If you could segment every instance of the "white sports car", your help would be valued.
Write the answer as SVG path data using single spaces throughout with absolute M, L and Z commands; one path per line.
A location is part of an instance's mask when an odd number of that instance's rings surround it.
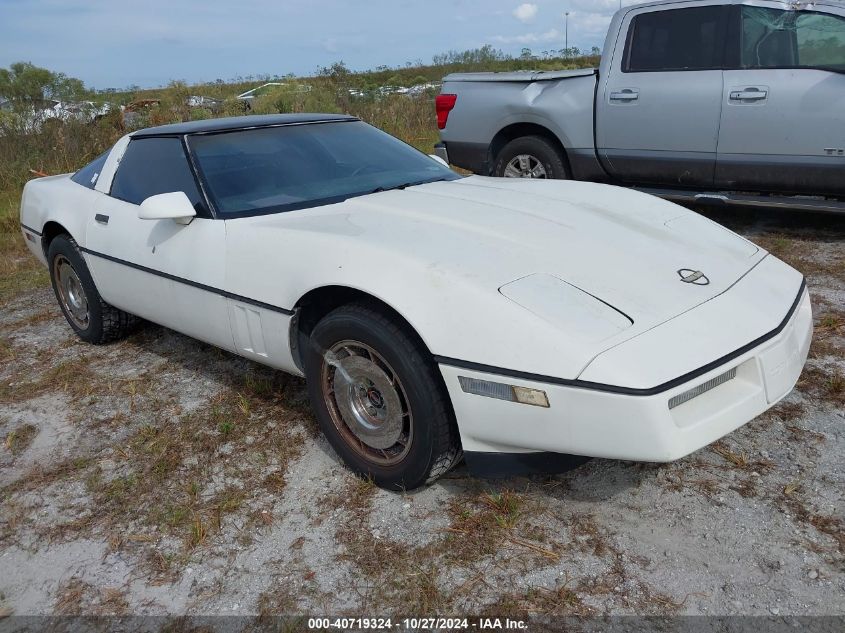
M 412 489 L 445 474 L 463 454 L 472 472 L 486 475 L 561 469 L 591 456 L 663 462 L 678 459 L 727 434 L 772 406 L 792 389 L 804 365 L 812 334 L 810 299 L 802 275 L 764 250 L 701 216 L 663 200 L 623 188 L 578 182 L 460 177 L 441 163 L 349 115 L 283 115 L 242 117 L 170 125 L 133 132 L 76 174 L 34 179 L 24 189 L 21 212 L 22 231 L 32 252 L 48 266 L 57 299 L 71 327 L 85 341 L 102 344 L 120 337 L 139 316 L 280 370 L 305 376 L 319 423 L 331 444 L 350 467 L 386 487 Z

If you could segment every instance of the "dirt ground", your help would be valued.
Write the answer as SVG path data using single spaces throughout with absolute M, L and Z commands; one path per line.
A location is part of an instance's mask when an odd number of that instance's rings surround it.
M 667 466 L 597 459 L 570 473 L 553 477 L 488 481 L 470 478 L 463 465 L 430 487 L 410 494 L 387 493 L 351 476 L 319 435 L 301 382 L 158 327 L 147 326 L 122 343 L 94 348 L 74 338 L 47 286 L 28 292 L 4 305 L 0 314 L 0 525 L 0 614 L 278 614 L 449 615 L 473 613 L 845 615 L 845 218 L 782 213 L 728 211 L 709 214 L 795 265 L 806 274 L 814 302 L 816 331 L 811 357 L 798 388 L 775 408 L 719 442 Z

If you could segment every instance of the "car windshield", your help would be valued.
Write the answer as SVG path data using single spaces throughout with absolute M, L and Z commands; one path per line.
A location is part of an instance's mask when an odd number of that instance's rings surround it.
M 337 202 L 359 195 L 430 182 L 455 179 L 460 177 L 443 165 L 386 133 L 357 120 L 260 128 L 189 136 L 188 142 L 207 190 L 218 213 L 227 216 L 250 215 L 281 212 Z

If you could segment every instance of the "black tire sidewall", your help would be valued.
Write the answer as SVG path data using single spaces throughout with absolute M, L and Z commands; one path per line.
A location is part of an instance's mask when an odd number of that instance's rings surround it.
M 50 242 L 47 254 L 47 258 L 50 279 L 58 304 L 68 323 L 78 336 L 86 342 L 97 343 L 103 338 L 103 320 L 101 299 L 87 265 L 73 240 L 60 234 Z M 89 318 L 88 327 L 84 329 L 79 328 L 75 323 L 64 307 L 58 287 L 58 281 L 55 277 L 54 266 L 54 259 L 62 254 L 70 263 L 80 280 L 88 302 L 88 312 Z
M 315 327 L 303 356 L 309 394 L 321 429 L 334 449 L 348 466 L 360 475 L 371 478 L 378 486 L 396 489 L 412 489 L 426 484 L 435 456 L 434 425 L 429 422 L 438 415 L 434 400 L 439 394 L 431 389 L 442 389 L 441 385 L 434 384 L 424 357 L 410 338 L 389 328 L 383 328 L 357 313 L 340 309 L 330 314 Z M 371 346 L 391 365 L 403 386 L 413 418 L 413 436 L 409 452 L 400 463 L 392 466 L 381 466 L 368 461 L 348 445 L 336 428 L 322 393 L 322 370 L 324 361 L 321 350 L 328 349 L 340 340 L 356 340 Z
M 506 144 L 497 156 L 493 174 L 498 177 L 504 177 L 504 172 L 507 165 L 516 155 L 525 154 L 535 156 L 543 166 L 549 179 L 568 179 L 569 175 L 565 163 L 556 148 L 543 138 L 536 136 L 528 136 L 515 139 Z

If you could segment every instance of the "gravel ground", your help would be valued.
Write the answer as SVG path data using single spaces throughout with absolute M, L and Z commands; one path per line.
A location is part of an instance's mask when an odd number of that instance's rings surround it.
M 302 383 L 163 329 L 149 325 L 122 343 L 96 348 L 77 341 L 64 321 L 48 288 L 33 291 L 3 306 L 0 323 L 0 504 L 0 614 L 451 614 L 474 613 L 845 615 L 845 464 L 845 354 L 845 222 L 843 218 L 769 212 L 709 213 L 804 270 L 813 296 L 817 331 L 810 361 L 798 388 L 780 405 L 719 442 L 667 466 L 596 459 L 568 474 L 545 478 L 487 481 L 470 478 L 463 466 L 430 487 L 410 494 L 387 493 L 351 476 L 317 432 Z

